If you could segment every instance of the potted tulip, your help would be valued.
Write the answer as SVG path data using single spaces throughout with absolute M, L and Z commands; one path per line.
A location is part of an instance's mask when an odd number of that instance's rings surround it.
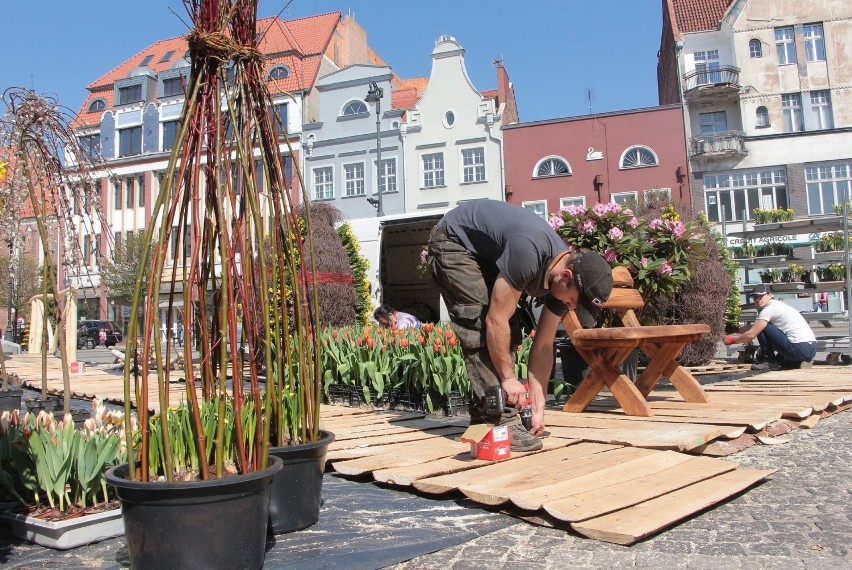
M 291 196 L 305 193 L 291 190 L 283 166 L 276 117 L 256 42 L 257 0 L 202 0 L 186 4 L 194 27 L 187 35 L 192 65 L 176 139 L 152 214 L 139 270 L 149 274 L 147 290 L 137 285 L 132 304 L 127 344 L 140 347 L 140 373 L 136 376 L 129 358 L 124 369 L 126 412 L 136 394 L 140 428 L 138 441 L 128 441 L 128 463 L 106 473 L 123 504 L 128 547 L 132 567 L 260 567 L 263 562 L 273 480 L 284 467 L 275 450 L 303 446 L 322 448 L 323 432 L 319 431 L 320 363 L 310 212 L 299 218 Z M 178 415 L 171 414 L 168 392 L 171 370 L 156 369 L 159 414 L 150 416 L 148 396 L 149 362 L 170 361 L 173 345 L 161 342 L 159 330 L 171 321 L 179 306 L 184 307 L 183 336 L 186 346 L 198 347 L 199 364 L 184 371 L 186 405 Z M 289 494 L 308 495 L 307 483 L 289 483 Z M 175 441 L 187 443 L 190 452 L 172 447 Z M 169 261 L 170 243 L 179 254 Z
M 17 499 L 19 506 L 4 513 L 3 517 L 10 525 L 15 536 L 45 546 L 58 549 L 72 548 L 122 534 L 124 530 L 118 503 L 106 484 L 105 470 L 123 459 L 123 420 L 119 412 L 107 411 L 103 404 L 95 400 L 93 413 L 78 430 L 70 414 L 60 419 L 47 412 L 21 414 L 18 410 L 3 413 L 0 419 L 0 487 L 5 495 Z

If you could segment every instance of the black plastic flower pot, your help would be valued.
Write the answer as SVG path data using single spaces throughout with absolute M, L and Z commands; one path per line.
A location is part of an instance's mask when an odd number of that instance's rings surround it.
M 335 438 L 333 433 L 321 430 L 319 441 L 299 445 L 270 448 L 269 452 L 271 456 L 282 459 L 283 467 L 273 480 L 269 506 L 269 533 L 280 534 L 300 530 L 313 525 L 319 520 L 325 460 L 328 448 Z
M 259 569 L 264 563 L 270 489 L 273 478 L 284 465 L 278 458 L 270 457 L 270 467 L 260 471 L 213 480 L 169 483 L 130 481 L 128 477 L 128 464 L 110 468 L 105 475 L 108 483 L 114 486 L 122 505 L 126 539 L 131 567 L 135 569 L 179 568 L 184 569 Z
M 25 405 L 28 411 L 37 414 L 41 411 L 53 412 L 62 411 L 64 404 L 64 400 L 62 396 L 55 394 L 48 394 L 45 398 L 37 397 L 25 399 Z
M 9 386 L 7 391 L 0 389 L 0 413 L 7 411 L 20 410 L 23 392 L 21 386 Z

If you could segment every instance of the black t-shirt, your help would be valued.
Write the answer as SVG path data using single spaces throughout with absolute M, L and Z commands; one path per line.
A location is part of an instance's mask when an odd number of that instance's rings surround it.
M 513 287 L 534 297 L 545 297 L 545 304 L 551 311 L 560 316 L 565 314 L 568 306 L 551 296 L 545 286 L 545 280 L 549 265 L 556 256 L 567 250 L 567 246 L 546 221 L 531 211 L 518 206 L 491 200 L 477 200 L 461 204 L 446 214 L 438 225 L 444 227 L 450 237 L 456 240 L 478 258 L 494 264 L 497 270 L 502 273 Z

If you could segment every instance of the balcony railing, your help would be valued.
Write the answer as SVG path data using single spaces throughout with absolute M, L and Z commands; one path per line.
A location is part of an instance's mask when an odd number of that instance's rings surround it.
M 690 157 L 703 156 L 717 156 L 744 155 L 748 153 L 745 145 L 743 132 L 727 131 L 718 133 L 698 135 L 690 139 Z
M 724 87 L 734 87 L 739 88 L 739 78 L 740 68 L 733 66 L 720 66 L 719 68 L 713 69 L 699 69 L 691 71 L 683 76 L 684 93 L 688 93 L 699 88 L 704 89 L 721 86 Z

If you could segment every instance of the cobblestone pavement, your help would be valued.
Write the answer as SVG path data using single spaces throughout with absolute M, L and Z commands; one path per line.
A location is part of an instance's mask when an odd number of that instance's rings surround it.
M 785 569 L 838 569 L 852 567 L 852 409 L 821 420 L 812 430 L 798 429 L 786 435 L 790 442 L 782 445 L 757 445 L 727 458 L 747 468 L 773 468 L 778 470 L 767 482 L 655 536 L 629 547 L 609 544 L 584 538 L 571 532 L 519 523 L 456 546 L 394 566 L 394 570 L 510 568 L 539 569 L 667 568 L 726 569 L 781 568 Z

